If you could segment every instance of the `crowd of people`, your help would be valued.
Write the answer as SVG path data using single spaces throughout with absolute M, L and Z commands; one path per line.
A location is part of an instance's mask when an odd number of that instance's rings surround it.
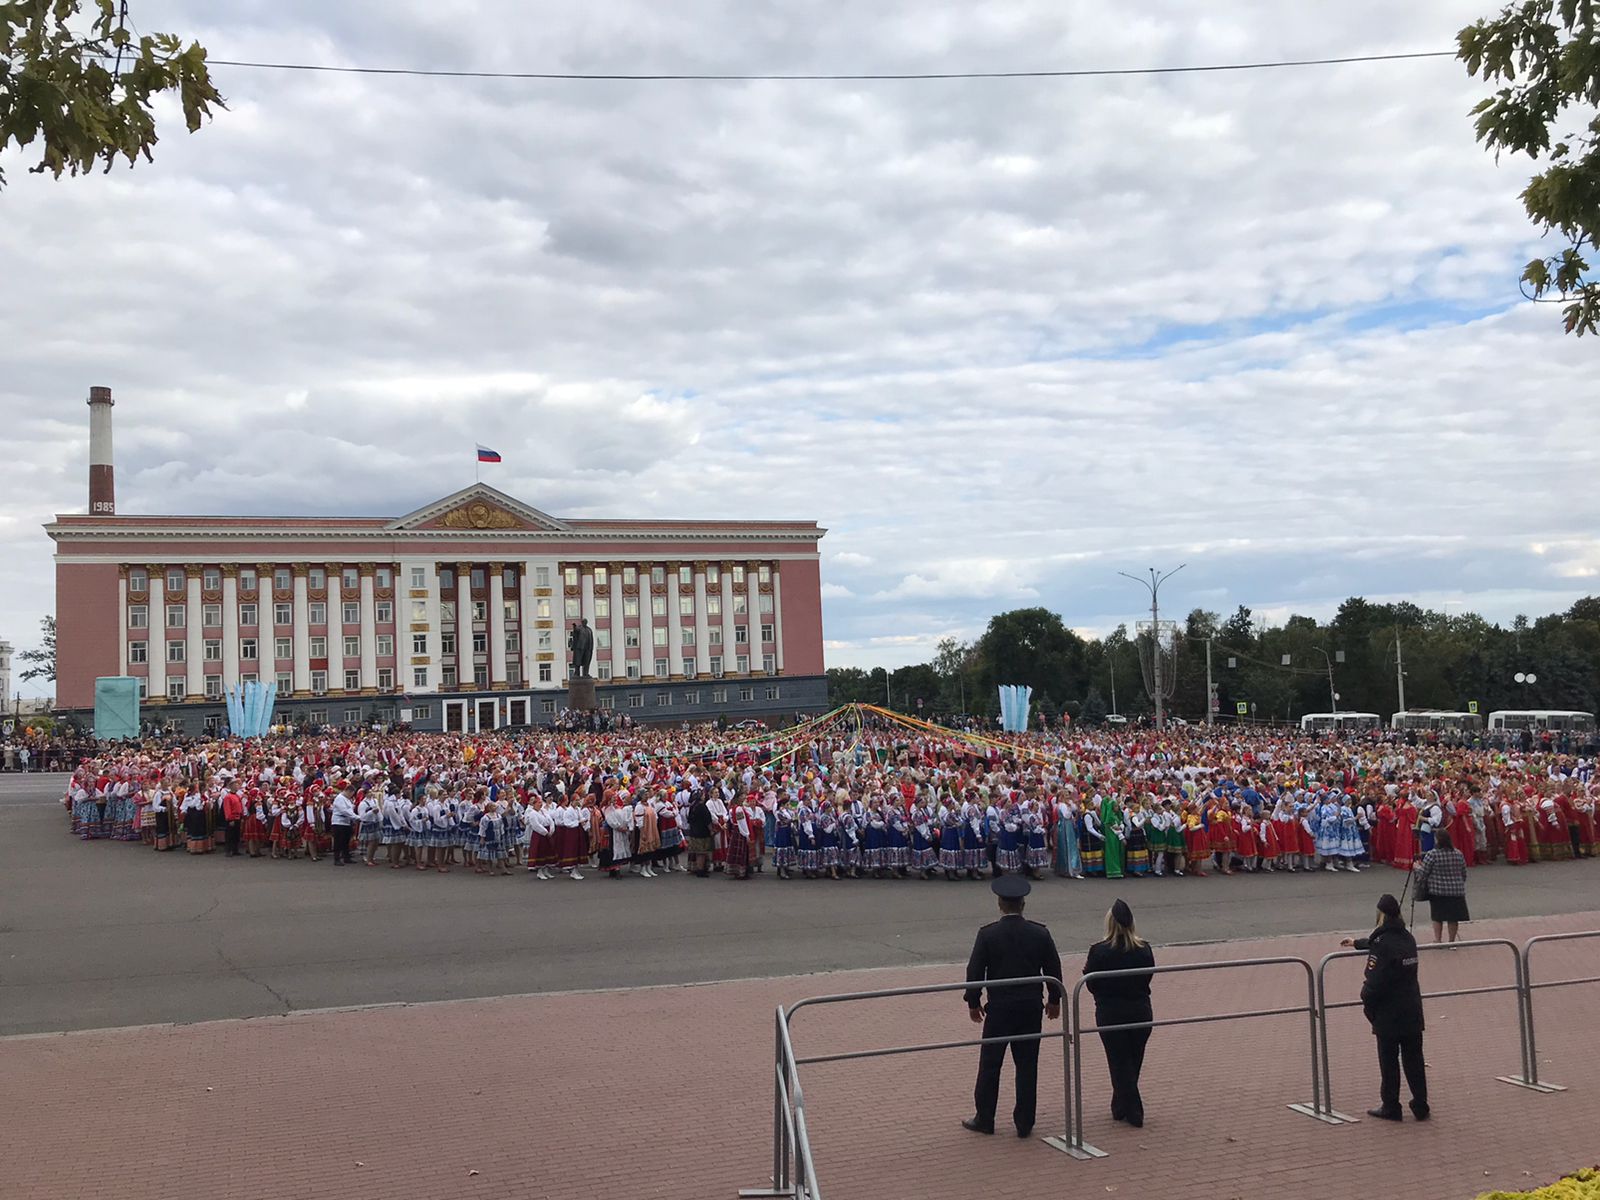
M 72 774 L 65 797 L 72 832 L 80 837 L 277 860 L 306 859 L 432 871 L 582 879 L 587 871 L 648 878 L 680 871 L 745 880 L 768 869 L 779 878 L 980 879 L 1008 873 L 1068 878 L 1199 877 L 1247 872 L 1358 871 L 1376 863 L 1407 869 L 1445 833 L 1471 866 L 1592 857 L 1597 851 L 1593 762 L 1566 754 L 1335 740 L 1245 729 L 1105 730 L 991 737 L 846 713 L 776 732 L 644 726 L 606 732 L 544 730 L 495 735 L 397 733 L 106 745 Z

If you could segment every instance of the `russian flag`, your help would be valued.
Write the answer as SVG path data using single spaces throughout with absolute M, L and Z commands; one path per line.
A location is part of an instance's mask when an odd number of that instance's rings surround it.
M 481 463 L 500 463 L 502 459 L 499 452 L 486 447 L 481 444 L 477 444 L 476 448 L 477 452 L 477 461 Z

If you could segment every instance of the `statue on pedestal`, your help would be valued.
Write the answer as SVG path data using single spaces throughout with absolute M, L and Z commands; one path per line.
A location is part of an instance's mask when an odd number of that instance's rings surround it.
M 589 678 L 594 646 L 594 635 L 585 618 L 573 624 L 569 635 L 568 646 L 571 657 L 570 678 Z

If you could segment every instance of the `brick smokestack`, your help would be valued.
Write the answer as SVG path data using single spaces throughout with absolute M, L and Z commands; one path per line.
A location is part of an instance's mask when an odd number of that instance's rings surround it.
M 114 468 L 112 430 L 112 415 L 113 401 L 110 387 L 90 387 L 89 401 L 90 418 L 89 511 L 91 515 L 115 515 Z

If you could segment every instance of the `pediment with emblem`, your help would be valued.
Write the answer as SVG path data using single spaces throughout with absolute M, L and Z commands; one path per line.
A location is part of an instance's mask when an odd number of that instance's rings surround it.
M 487 485 L 476 484 L 392 522 L 390 528 L 397 530 L 504 531 L 542 532 L 561 531 L 569 528 L 565 523 Z

